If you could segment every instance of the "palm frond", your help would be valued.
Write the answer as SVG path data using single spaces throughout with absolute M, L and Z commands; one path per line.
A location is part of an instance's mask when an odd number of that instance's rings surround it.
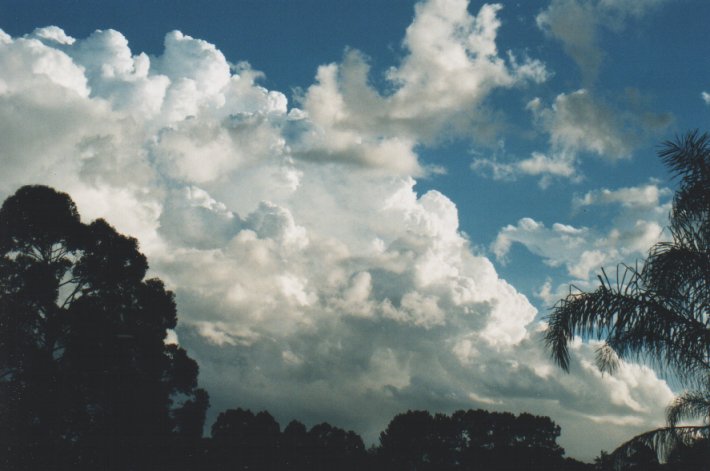
M 650 447 L 663 461 L 668 458 L 672 450 L 703 442 L 710 443 L 710 135 L 694 131 L 664 144 L 659 155 L 679 183 L 674 197 L 669 226 L 671 240 L 653 245 L 642 268 L 619 265 L 612 281 L 602 269 L 599 288 L 591 292 L 574 291 L 555 305 L 548 319 L 545 343 L 555 361 L 567 372 L 570 367 L 569 343 L 577 336 L 605 341 L 596 353 L 597 364 L 602 371 L 612 373 L 619 364 L 619 358 L 647 361 L 662 373 L 667 373 L 680 383 L 691 388 L 670 405 L 667 411 L 668 426 L 639 435 L 617 449 L 613 454 L 618 463 L 628 462 L 642 447 Z M 679 421 L 701 418 L 706 422 L 703 426 L 678 426 Z
M 597 354 L 597 363 L 603 371 L 613 372 L 617 358 L 649 361 L 662 371 L 681 372 L 689 385 L 695 385 L 707 367 L 707 347 L 710 343 L 710 333 L 704 323 L 684 316 L 675 310 L 670 308 L 654 296 L 648 296 L 637 283 L 637 278 L 634 274 L 627 283 L 611 286 L 609 280 L 604 280 L 602 286 L 590 293 L 572 293 L 558 303 L 548 318 L 548 329 L 545 335 L 545 341 L 553 359 L 568 372 L 570 359 L 568 345 L 576 336 L 604 340 L 606 344 Z
M 700 134 L 698 130 L 694 130 L 676 138 L 674 141 L 668 141 L 664 142 L 659 152 L 659 156 L 674 176 L 679 177 L 685 182 L 690 183 L 703 180 L 703 178 L 708 176 L 710 168 L 710 135 L 707 133 Z
M 688 391 L 676 398 L 667 410 L 667 421 L 669 426 L 674 427 L 680 422 L 684 420 L 702 419 L 707 423 L 710 419 L 710 388 L 704 391 L 700 390 L 694 391 Z
M 707 251 L 710 246 L 710 136 L 706 133 L 700 135 L 697 130 L 678 138 L 674 141 L 669 141 L 664 144 L 659 154 L 674 176 L 680 180 L 679 187 L 674 195 L 670 229 L 675 243 L 679 245 L 689 245 L 698 250 Z
M 617 353 L 608 343 L 605 343 L 596 350 L 596 364 L 601 372 L 612 374 L 617 370 L 620 364 L 620 359 Z
M 684 426 L 682 427 L 665 427 L 652 430 L 636 436 L 621 445 L 610 454 L 612 461 L 622 465 L 630 459 L 635 451 L 640 447 L 647 447 L 654 451 L 661 462 L 666 462 L 671 453 L 680 446 L 689 446 L 699 440 L 710 438 L 710 426 Z
M 590 336 L 596 333 L 601 337 L 601 333 L 609 329 L 614 312 L 609 309 L 603 309 L 605 302 L 608 297 L 608 292 L 603 286 L 591 293 L 571 293 L 554 307 L 554 311 L 548 318 L 548 328 L 545 335 L 545 342 L 553 358 L 565 371 L 569 371 L 570 358 L 568 345 L 576 335 Z
M 642 272 L 646 285 L 654 287 L 656 292 L 665 296 L 676 297 L 691 295 L 695 297 L 707 298 L 710 294 L 706 288 L 710 280 L 710 251 L 671 243 L 666 242 L 655 245 L 651 248 Z

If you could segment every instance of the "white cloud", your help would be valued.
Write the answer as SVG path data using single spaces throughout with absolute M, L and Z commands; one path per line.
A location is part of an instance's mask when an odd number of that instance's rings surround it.
M 63 44 L 70 45 L 74 43 L 75 39 L 67 35 L 61 28 L 54 26 L 48 26 L 50 27 L 39 28 L 34 31 L 30 36 L 43 40 L 51 41 L 57 44 Z
M 471 167 L 475 171 L 499 180 L 514 180 L 522 175 L 541 176 L 540 184 L 543 188 L 548 186 L 553 178 L 564 178 L 580 182 L 582 178 L 578 168 L 582 157 L 591 154 L 611 162 L 631 158 L 633 150 L 643 137 L 668 125 L 671 119 L 669 115 L 655 115 L 638 107 L 636 92 L 629 92 L 629 110 L 623 111 L 612 106 L 585 88 L 568 94 L 559 94 L 548 108 L 539 97 L 531 100 L 526 107 L 532 114 L 534 122 L 549 138 L 549 149 L 546 153 L 534 152 L 527 158 L 511 162 L 501 162 L 494 158 L 476 158 Z
M 535 101 L 528 105 L 534 116 L 549 134 L 552 148 L 557 152 L 567 152 L 576 153 L 582 151 L 591 152 L 605 158 L 614 159 L 629 158 L 635 136 L 625 131 L 627 128 L 619 117 L 619 113 L 598 98 L 591 95 L 587 90 L 582 89 L 569 94 L 561 94 L 557 96 L 551 108 L 541 108 L 539 102 Z
M 710 105 L 710 93 L 704 91 L 701 93 L 701 97 L 702 99 L 706 104 Z
M 540 183 L 544 188 L 555 178 L 569 178 L 579 181 L 583 178 L 578 169 L 580 159 L 583 154 L 589 153 L 612 161 L 629 158 L 642 137 L 667 126 L 673 118 L 668 114 L 653 114 L 643 108 L 636 90 L 629 90 L 623 107 L 612 105 L 595 92 L 593 86 L 604 58 L 598 39 L 601 31 L 618 32 L 624 29 L 630 21 L 639 19 L 662 4 L 666 0 L 552 0 L 549 6 L 537 15 L 536 20 L 538 27 L 550 36 L 562 42 L 566 52 L 579 66 L 585 87 L 574 92 L 559 94 L 549 108 L 545 107 L 538 97 L 527 105 L 543 131 L 550 135 L 550 148 L 546 153 L 534 155 L 523 162 L 508 164 L 504 172 L 496 172 L 511 180 L 520 175 L 543 175 Z M 474 163 L 474 169 L 484 172 L 497 164 L 493 159 L 483 159 Z M 545 154 L 544 160 L 538 156 Z
M 538 61 L 527 59 L 521 64 L 511 54 L 509 64 L 498 55 L 495 41 L 500 22 L 497 17 L 501 5 L 484 5 L 476 16 L 469 15 L 467 0 L 433 0 L 417 4 L 415 18 L 408 28 L 403 44 L 408 53 L 399 66 L 390 69 L 386 77 L 393 88 L 391 95 L 383 96 L 369 84 L 369 67 L 366 57 L 358 51 L 349 50 L 341 64 L 330 64 L 319 68 L 316 84 L 308 89 L 303 99 L 303 107 L 315 129 L 303 134 L 303 143 L 309 151 L 296 154 L 308 158 L 351 162 L 365 166 L 385 168 L 398 173 L 413 175 L 423 173 L 413 148 L 419 143 L 430 143 L 440 137 L 442 132 L 455 133 L 471 132 L 472 125 L 477 119 L 480 106 L 493 89 L 510 87 L 530 81 L 544 81 L 548 75 L 544 65 Z
M 547 188 L 554 177 L 561 178 L 569 178 L 574 181 L 579 179 L 575 165 L 575 155 L 568 153 L 560 153 L 549 156 L 538 152 L 533 152 L 529 158 L 524 159 L 513 162 L 501 162 L 494 158 L 475 158 L 471 164 L 471 169 L 477 173 L 497 180 L 512 181 L 523 175 L 537 176 L 541 177 L 539 183 L 542 188 Z
M 606 233 L 600 233 L 587 227 L 575 228 L 556 223 L 549 228 L 543 224 L 528 218 L 523 218 L 515 225 L 509 225 L 503 228 L 492 245 L 492 249 L 499 259 L 504 260 L 513 243 L 520 243 L 533 253 L 543 258 L 546 264 L 553 267 L 564 266 L 572 280 L 585 282 L 591 280 L 601 268 L 616 264 L 620 261 L 644 257 L 652 244 L 659 241 L 664 227 L 657 221 L 636 220 L 622 228 L 615 228 Z
M 259 74 L 244 64 L 231 68 L 215 45 L 175 32 L 167 34 L 164 53 L 156 57 L 132 53 L 121 33 L 105 30 L 75 41 L 57 28 L 44 28 L 23 39 L 0 35 L 0 144 L 4 164 L 0 192 L 6 196 L 22 183 L 47 183 L 71 194 L 85 219 L 104 217 L 121 231 L 137 237 L 153 269 L 177 293 L 180 321 L 179 340 L 200 363 L 202 384 L 212 392 L 214 408 L 241 406 L 270 409 L 280 419 L 324 420 L 368 433 L 371 439 L 393 414 L 409 407 L 443 410 L 495 405 L 503 409 L 549 414 L 570 429 L 605 410 L 638 418 L 638 426 L 618 429 L 629 435 L 659 418 L 659 399 L 647 400 L 648 410 L 633 409 L 665 385 L 653 377 L 644 383 L 621 377 L 629 401 L 613 404 L 613 391 L 584 369 L 563 377 L 540 373 L 552 370 L 534 324 L 537 311 L 524 296 L 499 276 L 490 260 L 474 252 L 459 227 L 457 206 L 439 191 L 416 194 L 413 176 L 422 171 L 413 147 L 465 124 L 491 90 L 542 77 L 541 66 L 507 64 L 498 57 L 495 43 L 498 6 L 484 6 L 476 17 L 469 14 L 464 1 L 434 1 L 420 4 L 404 43 L 409 54 L 388 76 L 397 86 L 391 95 L 383 96 L 366 83 L 367 64 L 359 53 L 347 54 L 344 63 L 322 67 L 303 100 L 303 110 L 289 108 L 284 95 L 256 84 Z M 584 242 L 588 232 L 559 225 L 549 230 L 532 220 L 504 234 L 510 243 L 541 233 Z M 602 426 L 586 430 L 576 441 L 581 452 L 585 438 L 606 449 L 625 437 L 601 435 Z M 554 261 L 545 243 L 536 241 L 542 254 Z M 580 347 L 574 358 L 589 359 L 592 354 Z M 616 240 L 635 236 L 620 232 Z M 506 254 L 503 238 L 498 253 Z
M 552 175 L 566 177 L 574 175 L 574 169 L 568 159 L 556 156 L 551 158 L 539 153 L 533 153 L 532 157 L 520 161 L 517 165 L 518 169 L 525 174 L 534 175 Z
M 600 206 L 611 205 L 610 228 L 577 227 L 557 222 L 550 227 L 530 218 L 523 218 L 515 225 L 508 225 L 500 230 L 491 248 L 497 259 L 507 264 L 511 246 L 516 243 L 521 244 L 551 267 L 564 267 L 567 279 L 555 287 L 548 278 L 537 292 L 537 296 L 548 305 L 552 305 L 567 294 L 569 282 L 583 289 L 594 287 L 597 275 L 604 267 L 609 275 L 614 276 L 614 267 L 621 262 L 632 265 L 646 257 L 650 247 L 665 237 L 664 229 L 671 206 L 672 190 L 658 186 L 658 182 L 652 181 L 647 184 L 610 190 L 605 188 L 591 191 L 574 198 L 571 205 L 576 212 L 584 210 L 598 211 Z
M 636 208 L 640 210 L 653 210 L 660 206 L 662 197 L 667 200 L 673 192 L 668 188 L 662 188 L 652 181 L 651 183 L 635 187 L 628 187 L 611 190 L 604 188 L 599 190 L 587 192 L 583 197 L 576 197 L 573 201 L 573 207 L 578 209 L 587 206 L 598 204 L 619 204 L 628 208 Z

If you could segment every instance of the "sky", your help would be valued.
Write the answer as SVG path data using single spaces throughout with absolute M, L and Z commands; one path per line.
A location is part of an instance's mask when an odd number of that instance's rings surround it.
M 152 269 L 177 295 L 179 326 L 172 335 L 200 364 L 200 383 L 211 395 L 210 421 L 222 410 L 239 407 L 270 411 L 283 425 L 296 418 L 310 426 L 323 421 L 358 432 L 372 444 L 394 414 L 415 408 L 443 412 L 474 408 L 548 415 L 563 428 L 559 442 L 571 457 L 587 460 L 662 422 L 665 407 L 679 391 L 647 366 L 625 361 L 614 375 L 602 375 L 594 365 L 595 339 L 579 339 L 573 344 L 571 373 L 563 373 L 550 359 L 541 339 L 550 307 L 573 286 L 592 290 L 602 266 L 613 276 L 617 262 L 640 263 L 652 244 L 664 239 L 674 184 L 658 159 L 659 144 L 693 129 L 706 130 L 710 109 L 710 45 L 706 34 L 710 3 L 700 0 L 564 0 L 485 3 L 464 0 L 382 1 L 83 1 L 0 0 L 0 197 L 4 199 L 23 184 L 45 184 L 70 193 L 85 221 L 103 217 L 120 231 L 138 239 Z

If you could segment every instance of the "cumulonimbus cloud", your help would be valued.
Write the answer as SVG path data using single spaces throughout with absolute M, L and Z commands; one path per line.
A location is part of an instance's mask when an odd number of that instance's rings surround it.
M 3 159 L 0 193 L 5 197 L 22 184 L 43 183 L 71 193 L 85 219 L 104 217 L 121 231 L 137 237 L 154 270 L 177 294 L 180 320 L 179 339 L 200 363 L 202 383 L 211 391 L 215 409 L 238 406 L 270 409 L 281 419 L 326 420 L 363 431 L 372 439 L 390 415 L 407 408 L 451 409 L 481 406 L 550 414 L 565 427 L 595 418 L 584 437 L 598 437 L 609 410 L 629 420 L 595 449 L 609 446 L 658 419 L 671 391 L 649 370 L 627 364 L 624 376 L 613 384 L 583 366 L 594 353 L 586 343 L 575 346 L 575 374 L 559 377 L 541 347 L 535 307 L 499 275 L 490 260 L 475 251 L 460 230 L 456 205 L 439 191 L 416 194 L 414 178 L 424 170 L 414 149 L 453 129 L 467 129 L 478 105 L 494 89 L 545 78 L 544 65 L 531 61 L 519 66 L 499 57 L 495 44 L 498 6 L 483 6 L 477 15 L 471 15 L 464 0 L 434 0 L 420 4 L 403 43 L 407 56 L 387 74 L 395 92 L 385 95 L 369 86 L 367 61 L 361 53 L 348 52 L 342 62 L 321 67 L 298 108 L 289 104 L 284 94 L 259 86 L 260 74 L 245 64 L 231 65 L 215 45 L 177 32 L 167 33 L 164 52 L 157 57 L 131 51 L 126 38 L 116 30 L 98 31 L 84 39 L 72 39 L 57 27 L 41 28 L 19 39 L 0 33 L 0 153 Z M 580 438 L 566 444 L 572 453 L 584 449 Z

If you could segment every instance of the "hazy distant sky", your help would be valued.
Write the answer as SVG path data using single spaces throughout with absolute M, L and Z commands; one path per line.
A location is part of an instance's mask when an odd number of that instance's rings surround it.
M 539 337 L 547 310 L 570 286 L 593 287 L 599 268 L 637 261 L 663 236 L 674 185 L 656 156 L 659 143 L 694 128 L 708 129 L 710 109 L 710 43 L 707 38 L 710 1 L 567 0 L 484 3 L 461 0 L 402 1 L 269 0 L 255 1 L 0 1 L 0 197 L 5 198 L 22 184 L 43 183 L 71 193 L 84 219 L 105 218 L 120 231 L 138 238 L 153 270 L 177 295 L 180 324 L 176 338 L 201 365 L 200 381 L 212 396 L 211 416 L 231 406 L 270 410 L 283 425 L 294 417 L 310 425 L 323 421 L 359 432 L 371 443 L 395 413 L 421 408 L 437 411 L 478 408 L 549 415 L 564 429 L 560 442 L 571 456 L 586 460 L 661 422 L 673 389 L 647 367 L 625 363 L 614 376 L 602 376 L 593 365 L 595 343 L 577 342 L 571 374 L 564 374 L 550 362 Z

